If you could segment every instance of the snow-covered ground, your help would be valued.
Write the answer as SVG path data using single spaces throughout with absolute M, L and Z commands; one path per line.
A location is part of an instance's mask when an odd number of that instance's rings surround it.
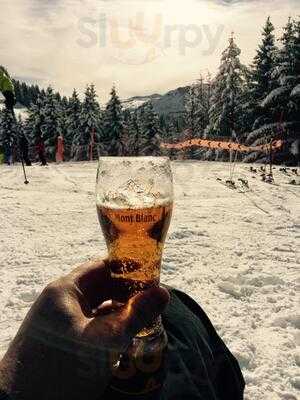
M 218 332 L 239 361 L 247 384 L 245 400 L 295 400 L 299 398 L 300 380 L 300 331 L 299 296 L 300 283 L 299 264 L 300 232 L 300 187 L 286 184 L 293 177 L 287 177 L 276 168 L 275 176 L 277 185 L 271 186 L 262 182 L 259 176 L 249 172 L 249 165 L 240 164 L 236 167 L 235 178 L 241 177 L 249 179 L 250 191 L 243 193 L 229 189 L 215 178 L 227 179 L 229 175 L 229 165 L 224 163 L 184 162 L 174 162 L 173 166 L 175 181 L 175 210 L 164 254 L 162 281 L 185 291 L 201 304 L 211 319 Z M 73 266 L 89 258 L 105 254 L 105 245 L 97 220 L 94 199 L 96 163 L 69 163 L 61 165 L 52 164 L 47 167 L 34 166 L 28 169 L 30 184 L 24 185 L 20 166 L 0 166 L 0 252 L 1 256 L 0 307 L 0 354 L 4 352 L 33 301 L 45 285 L 55 278 L 70 271 Z

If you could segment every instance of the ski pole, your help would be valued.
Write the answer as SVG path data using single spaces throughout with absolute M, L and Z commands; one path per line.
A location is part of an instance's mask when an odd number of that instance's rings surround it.
M 21 160 L 23 171 L 24 177 L 25 179 L 24 184 L 28 184 L 29 182 L 27 179 L 25 168 L 24 161 L 22 155 L 21 156 Z

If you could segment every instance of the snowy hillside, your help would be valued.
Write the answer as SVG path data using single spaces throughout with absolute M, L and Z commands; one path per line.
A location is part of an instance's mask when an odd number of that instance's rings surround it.
M 201 304 L 221 336 L 238 360 L 247 383 L 245 400 L 298 400 L 300 385 L 299 369 L 300 365 L 299 263 L 300 233 L 300 187 L 286 184 L 290 179 L 276 169 L 275 178 L 277 185 L 270 186 L 262 182 L 259 177 L 249 172 L 249 165 L 239 164 L 236 170 L 236 177 L 248 178 L 250 185 L 250 191 L 243 193 L 229 189 L 215 178 L 229 178 L 229 165 L 221 163 L 189 162 L 174 162 L 173 166 L 175 181 L 175 208 L 164 254 L 162 281 L 185 291 Z M 106 250 L 102 234 L 98 225 L 94 201 L 96 163 L 70 163 L 61 165 L 52 164 L 43 168 L 36 165 L 28 169 L 30 184 L 24 185 L 20 166 L 8 167 L 0 166 L 1 209 L 0 218 L 0 251 L 2 262 L 0 268 L 0 353 L 4 352 L 32 303 L 46 284 L 71 270 L 73 266 L 89 258 L 105 254 Z
M 163 95 L 155 94 L 154 95 L 146 96 L 135 96 L 122 101 L 122 105 L 124 109 L 134 109 L 138 108 L 144 104 L 150 101 L 152 101 L 152 102 L 161 98 L 162 96 Z
M 159 114 L 175 114 L 184 112 L 184 98 L 188 91 L 189 86 L 185 87 L 180 87 L 176 89 L 170 91 L 163 95 L 156 94 L 149 96 L 138 96 L 127 99 L 122 101 L 122 104 L 125 109 L 134 109 L 139 107 L 145 103 L 151 101 L 153 105 L 154 111 Z

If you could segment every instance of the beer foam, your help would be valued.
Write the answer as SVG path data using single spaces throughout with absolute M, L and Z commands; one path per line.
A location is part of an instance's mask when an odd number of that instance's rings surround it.
M 159 157 L 101 157 L 99 160 L 99 166 L 97 175 L 96 196 L 96 202 L 98 206 L 116 209 L 122 209 L 131 208 L 129 209 L 147 208 L 167 205 L 173 201 L 173 181 L 170 163 L 166 162 L 167 158 Z

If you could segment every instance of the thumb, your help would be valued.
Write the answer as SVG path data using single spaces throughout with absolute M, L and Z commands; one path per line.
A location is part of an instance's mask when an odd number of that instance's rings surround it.
M 165 289 L 160 287 L 153 287 L 143 292 L 138 294 L 129 300 L 129 301 L 122 311 L 123 317 L 122 319 L 125 326 L 124 327 L 127 334 L 132 338 L 140 331 L 144 328 L 148 326 L 164 311 L 166 307 L 169 302 L 170 298 L 169 292 Z

